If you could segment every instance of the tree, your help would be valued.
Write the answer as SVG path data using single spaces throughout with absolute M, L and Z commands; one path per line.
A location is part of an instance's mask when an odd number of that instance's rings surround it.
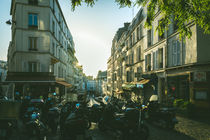
M 190 27 L 187 26 L 187 23 L 194 22 L 202 29 L 203 29 L 204 33 L 210 34 L 210 0 L 116 0 L 114 1 L 120 5 L 120 7 L 130 7 L 134 5 L 145 6 L 147 5 L 147 17 L 145 25 L 145 27 L 150 28 L 154 19 L 156 13 L 155 12 L 155 11 L 158 7 L 163 17 L 157 28 L 160 32 L 159 31 L 160 35 L 164 32 L 165 28 L 167 30 L 172 19 L 176 22 L 178 27 L 178 31 L 180 31 L 180 37 L 182 37 L 186 36 L 191 37 L 191 32 Z M 93 6 L 97 0 L 70 0 L 72 4 L 72 10 L 75 10 L 76 6 L 80 6 L 83 1 L 85 3 L 89 6 Z

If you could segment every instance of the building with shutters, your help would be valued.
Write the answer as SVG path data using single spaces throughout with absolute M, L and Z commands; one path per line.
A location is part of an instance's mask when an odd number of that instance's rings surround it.
M 76 66 L 78 62 L 75 56 L 75 47 L 72 35 L 68 27 L 60 6 L 58 0 L 12 0 L 11 3 L 10 15 L 12 16 L 11 33 L 12 39 L 9 45 L 8 52 L 8 74 L 6 79 L 7 83 L 15 83 L 15 92 L 19 92 L 22 96 L 29 95 L 36 97 L 43 96 L 46 98 L 49 94 L 56 92 L 60 97 L 65 94 L 69 90 L 66 88 L 71 88 L 75 83 L 75 76 Z
M 207 85 L 210 85 L 210 55 L 207 54 L 210 52 L 210 36 L 203 33 L 202 29 L 197 26 L 194 22 L 190 22 L 186 25 L 191 29 L 192 33 L 191 38 L 180 39 L 178 30 L 176 23 L 172 18 L 172 22 L 169 26 L 169 29 L 159 36 L 159 31 L 156 29 L 161 20 L 161 13 L 157 7 L 155 18 L 151 29 L 143 28 L 146 21 L 147 6 L 141 8 L 128 27 L 121 33 L 119 32 L 120 28 L 114 37 L 111 52 L 112 50 L 111 56 L 108 62 L 108 75 L 112 75 L 111 83 L 108 76 L 108 84 L 112 86 L 112 91 L 121 90 L 122 84 L 129 83 L 141 83 L 142 79 L 148 79 L 149 83 L 144 83 L 144 88 L 145 100 L 148 100 L 152 94 L 158 94 L 160 102 L 168 102 L 170 98 L 181 99 L 194 103 L 197 107 L 206 108 L 210 108 L 210 87 Z

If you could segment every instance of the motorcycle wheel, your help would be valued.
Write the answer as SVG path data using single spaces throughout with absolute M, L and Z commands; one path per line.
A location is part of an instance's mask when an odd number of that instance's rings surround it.
M 91 126 L 91 121 L 90 120 L 86 120 L 86 127 L 88 130 Z

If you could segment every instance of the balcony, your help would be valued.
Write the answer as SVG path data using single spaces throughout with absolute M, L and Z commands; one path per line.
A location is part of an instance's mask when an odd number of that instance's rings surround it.
M 55 77 L 52 72 L 8 72 L 7 75 L 6 81 L 55 81 Z

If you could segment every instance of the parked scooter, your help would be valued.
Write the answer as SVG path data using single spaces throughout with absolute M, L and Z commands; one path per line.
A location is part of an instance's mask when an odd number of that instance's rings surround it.
M 149 114 L 147 114 L 149 122 L 153 122 L 152 123 L 162 127 L 164 128 L 168 128 L 173 129 L 178 122 L 176 118 L 176 112 L 174 107 L 162 107 L 160 103 L 158 103 L 158 99 L 157 95 L 152 95 L 147 106 L 147 113 Z
M 86 139 L 86 130 L 90 128 L 91 124 L 91 123 L 88 119 L 85 112 L 85 108 L 84 106 L 82 107 L 81 103 L 77 103 L 75 106 L 75 109 L 71 111 L 71 112 L 66 119 L 64 123 L 62 136 L 62 140 L 66 140 L 67 139 L 69 140 Z
M 30 139 L 35 140 L 44 140 L 46 139 L 47 129 L 45 125 L 44 125 L 40 119 L 40 113 L 39 109 L 35 108 L 34 108 L 33 112 L 29 115 L 27 111 L 27 115 L 25 115 L 25 130 L 27 137 L 26 139 L 29 140 L 27 139 L 32 140 Z
M 59 124 L 59 113 L 60 115 L 59 110 L 57 107 L 53 107 L 49 109 L 47 115 L 46 123 L 50 129 L 52 134 L 56 134 L 57 133 L 57 129 Z
M 147 139 L 149 135 L 149 131 L 146 125 L 144 125 L 143 120 L 141 108 L 126 108 L 124 111 L 124 113 L 118 113 L 115 111 L 119 109 L 117 107 L 110 104 L 108 104 L 104 111 L 103 116 L 99 122 L 98 125 L 99 129 L 103 131 L 106 130 L 111 131 L 116 139 L 121 140 L 125 140 L 132 139 L 134 140 L 139 138 L 140 136 L 141 138 L 142 139 Z
M 8 120 L 3 120 L 1 121 L 0 122 L 0 139 L 3 140 L 9 140 L 10 138 L 10 136 L 12 133 L 14 125 L 12 121 Z
M 104 105 L 101 101 L 100 103 L 96 101 L 92 98 L 91 98 L 89 102 L 87 104 L 87 109 L 88 109 L 87 111 L 88 117 L 91 122 L 98 123 L 98 122 L 100 119 L 102 115 L 104 107 Z

